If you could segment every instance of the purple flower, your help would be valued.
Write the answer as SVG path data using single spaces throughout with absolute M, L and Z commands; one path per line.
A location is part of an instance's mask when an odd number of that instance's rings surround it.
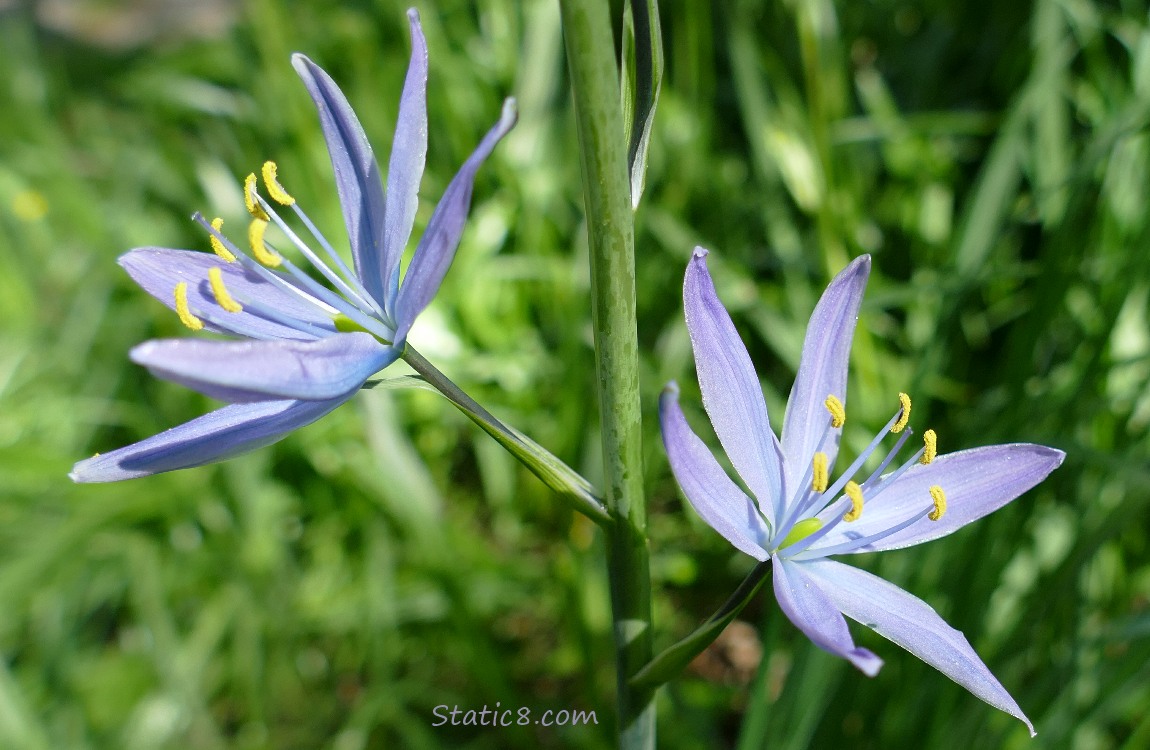
M 869 627 L 936 668 L 986 702 L 1032 726 L 1017 704 L 979 658 L 963 635 L 942 620 L 928 604 L 875 575 L 834 560 L 830 556 L 907 547 L 942 537 L 996 510 L 1042 481 L 1065 457 L 1062 451 L 1031 444 L 996 445 L 937 456 L 934 431 L 923 432 L 922 446 L 894 470 L 884 474 L 910 438 L 910 397 L 899 393 L 900 404 L 883 429 L 835 481 L 831 480 L 846 412 L 846 381 L 850 346 L 870 265 L 869 255 L 856 259 L 831 282 L 810 319 L 797 377 L 786 408 L 781 441 L 772 431 L 758 380 L 747 351 L 716 293 L 706 265 L 707 250 L 697 248 L 685 274 L 684 305 L 704 406 L 731 463 L 757 502 L 732 481 L 700 438 L 689 427 L 678 404 L 678 388 L 671 382 L 660 399 L 661 430 L 671 467 L 687 499 L 705 521 L 740 550 L 760 561 L 772 560 L 775 597 L 787 617 L 820 648 L 846 659 L 870 677 L 880 671 L 882 659 L 853 643 L 844 615 Z M 859 475 L 862 466 L 891 432 L 899 436 L 873 473 Z
M 273 443 L 295 429 L 315 421 L 352 397 L 370 376 L 401 357 L 411 324 L 434 296 L 454 256 L 468 212 L 475 175 L 485 159 L 516 122 L 515 101 L 508 98 L 501 117 L 452 180 L 433 213 L 401 283 L 400 260 L 413 228 L 427 145 L 426 83 L 428 70 L 426 45 L 416 11 L 410 10 L 412 54 L 402 94 L 384 190 L 378 165 L 356 114 L 332 79 L 304 55 L 294 55 L 293 64 L 317 106 L 349 235 L 353 272 L 278 182 L 275 163 L 267 162 L 261 171 L 271 203 L 258 194 L 255 174 L 245 180 L 245 200 L 251 217 L 245 252 L 221 233 L 222 221 L 194 217 L 208 231 L 215 254 L 154 247 L 134 249 L 118 261 L 138 284 L 172 309 L 189 328 L 233 336 L 240 340 L 175 339 L 146 342 L 132 350 L 131 358 L 157 375 L 230 403 L 222 408 L 130 446 L 76 463 L 70 476 L 76 482 L 115 481 L 216 462 Z M 283 255 L 264 236 L 271 223 L 329 284 L 322 284 Z M 319 253 L 279 216 L 272 202 L 289 209 L 320 249 Z

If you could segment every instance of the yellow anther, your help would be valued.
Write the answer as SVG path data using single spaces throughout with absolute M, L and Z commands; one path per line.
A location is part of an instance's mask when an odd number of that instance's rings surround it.
M 283 205 L 288 206 L 294 204 L 295 200 L 292 196 L 291 197 L 277 180 L 277 166 L 274 162 L 269 160 L 264 163 L 262 167 L 262 174 L 264 182 L 270 197 L 277 202 Z
M 780 550 L 784 549 L 804 539 L 820 529 L 823 525 L 822 521 L 817 518 L 814 517 L 801 520 L 795 523 L 778 548 Z
M 255 217 L 249 226 L 249 243 L 252 253 L 259 262 L 270 267 L 278 267 L 281 263 L 281 258 L 276 254 L 268 250 L 264 242 L 264 238 L 269 222 Z
M 828 395 L 824 403 L 826 408 L 831 416 L 833 428 L 840 428 L 844 425 L 846 417 L 845 408 L 841 401 L 835 395 Z
M 905 393 L 899 393 L 899 398 L 901 406 L 901 410 L 897 421 L 891 429 L 891 433 L 900 433 L 907 425 L 909 421 L 911 410 L 911 398 Z
M 209 238 L 213 251 L 220 257 L 229 263 L 236 261 L 236 256 L 228 250 L 220 240 L 213 234 L 209 234 Z M 214 218 L 211 223 L 212 228 L 218 232 L 221 230 L 223 223 L 223 218 Z
M 179 282 L 176 286 L 174 292 L 176 311 L 182 323 L 192 330 L 197 331 L 203 329 L 204 325 L 201 320 L 191 313 L 188 302 L 187 295 L 187 282 Z
M 219 267 L 211 267 L 208 272 L 210 285 L 216 300 L 220 307 L 229 312 L 234 313 L 240 313 L 243 309 L 242 305 L 233 299 L 226 288 L 223 280 L 222 273 Z
M 826 453 L 818 452 L 814 455 L 813 464 L 812 491 L 821 493 L 826 491 L 828 483 L 828 458 Z
M 924 447 L 924 453 L 919 463 L 926 465 L 931 463 L 937 456 L 937 440 L 935 430 L 929 429 L 923 433 Z
M 843 490 L 850 500 L 852 505 L 851 510 L 844 514 L 843 520 L 847 522 L 852 522 L 858 519 L 861 515 L 864 501 L 861 487 L 856 483 L 849 480 Z
M 257 197 L 257 178 L 254 173 L 250 173 L 244 180 L 244 196 L 245 206 L 248 212 L 256 219 L 269 222 L 270 218 L 259 204 Z
M 928 518 L 933 521 L 937 521 L 945 514 L 947 507 L 947 501 L 945 493 L 941 487 L 937 485 L 933 485 L 928 489 L 933 500 L 933 510 L 928 514 Z

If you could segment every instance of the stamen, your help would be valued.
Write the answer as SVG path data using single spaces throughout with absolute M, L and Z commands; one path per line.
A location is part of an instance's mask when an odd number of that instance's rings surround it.
M 935 430 L 929 429 L 923 433 L 924 445 L 924 453 L 920 461 L 924 465 L 930 464 L 934 460 L 937 455 L 937 442 Z
M 832 426 L 835 428 L 840 428 L 844 425 L 846 417 L 844 406 L 840 400 L 833 395 L 828 395 L 824 403 L 826 408 L 830 414 L 832 419 Z
M 280 276 L 264 266 L 253 260 L 225 236 L 211 226 L 201 213 L 195 212 L 191 218 L 199 224 L 211 235 L 221 242 L 232 254 L 236 255 L 239 263 L 246 269 L 251 271 L 276 287 L 291 294 L 323 311 L 324 315 L 331 315 L 338 312 L 337 308 L 325 301 L 321 297 L 313 295 L 296 284 L 290 283 Z
M 885 437 L 891 430 L 901 413 L 894 415 L 883 428 L 823 495 L 810 494 L 804 502 L 793 511 L 792 518 L 806 514 L 819 498 L 826 500 L 836 498 L 847 482 L 855 475 Z M 917 460 L 918 454 L 911 461 Z
M 899 393 L 899 398 L 901 406 L 901 411 L 898 420 L 889 432 L 896 434 L 900 432 L 905 428 L 909 421 L 911 409 L 911 401 L 909 396 L 905 393 Z
M 236 261 L 236 256 L 229 251 L 215 235 L 209 233 L 209 241 L 214 252 L 221 258 L 230 263 Z M 223 219 L 218 217 L 212 220 L 211 225 L 217 232 L 221 231 L 223 223 Z
M 252 253 L 259 262 L 270 267 L 277 267 L 281 264 L 282 260 L 278 255 L 268 250 L 263 240 L 269 223 L 266 219 L 254 218 L 249 226 L 249 242 Z
M 275 272 L 248 257 L 241 249 L 224 236 L 217 233 L 200 213 L 196 212 L 192 218 L 210 233 L 215 233 L 230 251 L 236 254 L 244 268 L 258 275 L 264 280 L 320 309 L 327 315 L 342 313 L 358 323 L 382 341 L 391 341 L 394 331 L 378 320 L 365 314 L 345 299 L 320 284 L 285 258 L 277 258 L 298 284 L 288 280 L 281 274 Z M 249 311 L 257 311 L 254 302 L 245 299 Z
M 928 489 L 933 500 L 933 510 L 928 514 L 928 518 L 933 521 L 938 521 L 945 514 L 947 507 L 947 501 L 945 493 L 941 487 L 937 485 L 933 485 Z
M 881 477 L 875 485 L 873 492 L 869 492 L 870 488 L 868 487 L 869 496 L 872 503 L 874 498 L 891 485 L 907 471 L 911 468 L 917 465 L 926 448 L 921 448 L 895 471 L 885 476 Z
M 799 545 L 807 545 L 801 550 L 792 550 L 789 559 L 800 561 L 824 558 L 829 556 L 848 553 L 863 549 L 876 542 L 900 532 L 926 518 L 928 512 L 924 510 L 891 527 L 870 535 L 864 536 L 834 545 L 812 549 L 807 548 L 818 541 L 823 530 L 808 537 Z M 823 528 L 833 527 L 834 521 Z
M 848 481 L 844 488 L 844 492 L 851 501 L 851 510 L 842 516 L 844 522 L 852 522 L 858 519 L 861 515 L 864 501 L 861 488 L 856 482 Z
M 394 337 L 394 330 L 389 328 L 382 322 L 361 310 L 348 300 L 323 286 L 284 257 L 283 266 L 300 284 L 303 290 L 324 301 L 334 308 L 333 312 L 342 313 L 363 327 L 382 342 L 391 343 Z
M 210 286 L 217 302 L 221 308 L 232 313 L 240 313 L 243 309 L 242 305 L 232 298 L 225 286 L 220 268 L 218 267 L 211 267 L 208 273 Z
M 913 429 L 907 429 L 901 434 L 893 447 L 880 464 L 862 484 L 863 492 L 869 492 L 872 487 L 881 479 L 882 474 L 901 450 L 905 443 L 913 433 Z
M 265 211 L 260 207 L 256 198 L 257 192 L 257 178 L 254 173 L 250 173 L 244 180 L 244 196 L 245 206 L 248 212 L 256 219 L 262 220 L 266 222 L 269 218 Z
M 295 199 L 287 193 L 277 179 L 277 166 L 274 161 L 269 160 L 264 163 L 262 167 L 262 174 L 264 182 L 270 197 L 277 202 L 285 206 L 289 206 L 295 203 Z
M 291 316 L 249 297 L 233 297 L 228 292 L 228 297 L 238 305 L 243 312 L 283 326 L 305 335 L 308 339 L 323 338 L 331 335 L 330 329 Z M 220 316 L 212 309 L 199 311 L 199 316 L 205 321 L 221 331 L 251 338 L 262 339 L 291 338 L 279 332 L 272 334 L 264 334 L 245 325 L 238 326 L 232 323 L 237 320 L 229 315 Z M 301 290 L 283 280 L 273 272 L 244 256 L 239 261 L 248 269 L 270 280 L 283 284 L 287 288 Z M 309 300 L 326 310 L 326 305 L 308 296 Z M 211 282 L 212 269 L 209 269 L 209 282 Z
M 821 493 L 826 491 L 828 483 L 828 458 L 826 453 L 819 452 L 814 454 L 813 463 L 813 468 L 812 491 Z
M 291 207 L 297 216 L 328 255 L 336 267 L 348 281 L 350 285 L 354 288 L 361 299 L 367 302 L 370 307 L 382 316 L 384 312 L 383 307 L 372 298 L 355 274 L 335 250 L 329 242 L 310 219 L 300 208 L 298 203 L 294 203 Z
M 243 268 L 257 275 L 263 280 L 313 306 L 322 312 L 324 316 L 331 316 L 341 311 L 353 318 L 359 314 L 358 310 L 334 293 L 316 282 L 282 257 L 283 266 L 298 283 L 288 280 L 285 275 L 274 271 L 254 260 L 238 246 L 211 226 L 201 213 L 197 212 L 191 217 L 207 231 L 221 241 L 229 251 L 236 255 Z M 257 303 L 249 299 L 241 301 L 250 312 L 255 312 Z M 263 313 L 257 313 L 265 317 Z
M 306 321 L 299 320 L 283 314 L 273 308 L 245 298 L 242 302 L 245 310 L 249 313 L 308 335 L 312 338 L 328 337 L 331 331 Z
M 811 487 L 813 476 L 813 465 L 808 465 L 803 477 L 796 485 L 796 490 L 790 502 L 781 503 L 776 506 L 777 515 L 775 527 L 781 530 L 795 522 L 801 509 L 810 505 L 817 496 L 813 494 Z M 832 424 L 829 420 L 824 426 L 823 432 L 815 449 L 816 453 L 823 452 L 833 429 Z M 828 457 L 828 480 L 830 466 Z
M 366 314 L 370 316 L 372 310 L 378 310 L 376 306 L 371 305 L 364 297 L 346 283 L 343 279 L 324 263 L 311 249 L 282 219 L 270 204 L 257 195 L 260 205 L 286 236 L 291 243 L 307 258 L 309 262 L 340 290 L 350 301 Z
M 198 331 L 203 329 L 204 325 L 202 321 L 190 312 L 187 296 L 187 281 L 181 281 L 175 286 L 174 295 L 177 315 L 183 324 L 193 331 Z

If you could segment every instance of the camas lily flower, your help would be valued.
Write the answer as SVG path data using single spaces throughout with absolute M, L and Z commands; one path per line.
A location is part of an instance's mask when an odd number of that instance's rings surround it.
M 715 291 L 705 260 L 708 251 L 697 248 L 685 274 L 684 305 L 704 406 L 731 463 L 754 497 L 755 502 L 730 478 L 683 417 L 674 382 L 666 388 L 659 403 L 662 434 L 672 470 L 687 499 L 704 520 L 741 551 L 761 561 L 771 560 L 775 596 L 787 617 L 820 648 L 846 659 L 870 677 L 878 673 L 883 661 L 869 650 L 855 646 L 843 615 L 869 627 L 936 668 L 986 702 L 1033 727 L 1014 700 L 978 657 L 962 633 L 949 626 L 928 604 L 879 577 L 829 557 L 902 548 L 942 537 L 996 510 L 1042 481 L 1065 458 L 1062 451 L 1031 444 L 995 445 L 938 456 L 935 432 L 925 430 L 921 447 L 893 471 L 886 473 L 911 436 L 909 396 L 899 394 L 899 407 L 864 451 L 832 482 L 844 420 L 849 350 L 870 265 L 869 255 L 856 259 L 831 282 L 810 319 L 797 377 L 786 408 L 781 440 L 772 432 L 759 382 L 745 346 Z M 898 436 L 876 469 L 864 475 L 859 470 L 890 434 Z
M 516 122 L 514 99 L 507 99 L 501 117 L 452 180 L 433 213 L 401 283 L 400 260 L 413 228 L 427 147 L 426 83 L 428 70 L 427 49 L 416 11 L 410 10 L 412 53 L 402 94 L 384 190 L 377 162 L 361 125 L 342 92 L 324 71 L 301 54 L 292 61 L 316 105 L 333 166 L 353 258 L 353 272 L 278 181 L 274 162 L 261 169 L 270 202 L 258 193 L 255 174 L 245 180 L 244 197 L 251 217 L 245 251 L 221 233 L 222 221 L 194 217 L 207 231 L 215 254 L 154 247 L 136 249 L 119 258 L 121 266 L 147 291 L 175 311 L 188 328 L 229 335 L 240 340 L 152 340 L 133 349 L 131 358 L 157 375 L 230 403 L 222 408 L 140 442 L 75 464 L 71 477 L 78 482 L 115 481 L 216 462 L 273 443 L 295 429 L 315 421 L 352 397 L 370 376 L 401 357 L 411 324 L 434 296 L 454 256 L 468 212 L 475 175 L 485 159 Z M 264 236 L 271 222 L 277 225 L 289 242 L 329 284 L 323 284 L 276 249 Z M 319 253 L 278 214 L 272 202 L 291 211 L 321 249 Z

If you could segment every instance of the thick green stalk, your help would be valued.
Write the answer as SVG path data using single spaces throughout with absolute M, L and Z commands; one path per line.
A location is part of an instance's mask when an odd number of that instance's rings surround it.
M 643 496 L 633 224 L 627 155 L 628 139 L 624 130 L 614 41 L 607 0 L 559 0 L 578 125 L 590 250 L 593 324 L 608 508 L 616 523 L 605 527 L 617 663 L 619 741 L 622 748 L 654 748 L 655 734 L 653 692 L 631 688 L 628 680 L 652 658 L 651 598 L 646 531 L 646 509 Z

